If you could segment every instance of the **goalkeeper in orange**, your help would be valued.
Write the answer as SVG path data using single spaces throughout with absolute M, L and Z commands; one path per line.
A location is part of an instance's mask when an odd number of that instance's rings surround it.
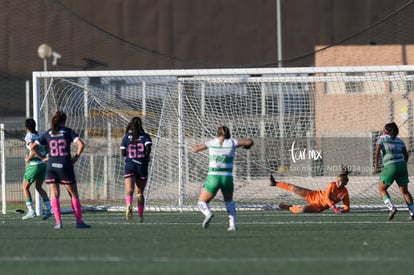
M 302 213 L 318 213 L 330 208 L 334 213 L 339 214 L 349 212 L 350 208 L 350 201 L 348 191 L 346 187 L 349 180 L 348 178 L 349 170 L 343 166 L 341 172 L 338 176 L 335 182 L 330 182 L 324 190 L 312 190 L 284 182 L 279 182 L 275 180 L 272 174 L 270 174 L 270 185 L 275 186 L 294 193 L 300 196 L 310 204 L 304 206 L 280 204 L 279 208 L 283 210 L 289 210 L 293 213 L 297 214 Z M 344 207 L 342 208 L 337 207 L 336 204 L 342 201 Z

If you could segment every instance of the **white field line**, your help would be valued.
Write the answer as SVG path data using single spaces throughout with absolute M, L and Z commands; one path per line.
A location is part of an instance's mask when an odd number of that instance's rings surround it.
M 360 263 L 377 262 L 381 263 L 388 262 L 407 262 L 413 260 L 409 257 L 392 257 L 386 256 L 382 257 L 374 256 L 352 257 L 335 256 L 317 257 L 285 257 L 281 256 L 265 257 L 236 257 L 232 258 L 226 257 L 187 257 L 131 257 L 109 256 L 55 256 L 51 257 L 33 256 L 0 256 L 0 262 L 99 262 L 123 262 L 134 263 L 139 262 L 144 263 L 148 262 L 169 263 L 187 263 L 198 262 L 203 263 L 207 262 L 216 263 L 247 263 L 245 262 L 257 263 L 276 262 L 274 263 L 287 262 L 299 263 L 326 262 L 353 263 L 357 262 Z

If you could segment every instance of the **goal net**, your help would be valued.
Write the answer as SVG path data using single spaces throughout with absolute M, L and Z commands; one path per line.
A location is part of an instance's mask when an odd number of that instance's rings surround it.
M 123 178 L 124 160 L 120 153 L 119 146 L 127 124 L 134 115 L 142 118 L 144 130 L 151 135 L 153 142 L 148 184 L 145 193 L 147 209 L 192 209 L 196 207 L 199 193 L 207 174 L 208 152 L 192 153 L 191 147 L 214 137 L 218 126 L 225 125 L 231 129 L 232 138 L 254 138 L 255 144 L 250 150 L 238 149 L 234 165 L 235 201 L 239 208 L 252 209 L 273 209 L 280 203 L 305 204 L 300 197 L 269 185 L 269 174 L 273 173 L 276 179 L 312 189 L 322 189 L 338 175 L 342 164 L 349 166 L 352 171 L 348 187 L 352 207 L 368 208 L 383 205 L 377 190 L 378 175 L 373 175 L 373 161 L 375 142 L 385 122 L 395 121 L 400 127 L 400 135 L 406 142 L 408 148 L 413 148 L 413 94 L 414 66 L 387 66 L 381 67 L 258 68 L 254 69 L 170 70 L 116 71 L 33 72 L 34 113 L 42 132 L 49 128 L 54 111 L 61 110 L 68 114 L 67 125 L 77 131 L 86 144 L 85 152 L 75 166 L 80 195 L 84 205 L 104 209 L 114 209 L 124 206 L 125 190 Z M 392 185 L 391 194 L 397 204 L 403 203 L 396 187 Z M 222 207 L 222 197 L 220 193 L 212 203 L 213 207 Z

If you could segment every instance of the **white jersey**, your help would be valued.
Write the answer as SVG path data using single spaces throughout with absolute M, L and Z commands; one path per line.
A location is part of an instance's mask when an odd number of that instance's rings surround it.
M 376 143 L 376 144 L 381 146 L 381 150 L 383 158 L 383 162 L 384 166 L 393 163 L 405 161 L 402 151 L 405 146 L 405 144 L 401 139 L 396 137 L 397 138 L 392 139 L 389 135 L 381 135 L 378 139 Z
M 209 166 L 208 175 L 232 176 L 233 164 L 236 149 L 238 142 L 236 139 L 225 139 L 222 145 L 220 143 L 220 139 L 216 138 L 205 142 L 206 147 L 209 149 Z
M 25 144 L 30 154 L 31 150 L 29 144 L 35 142 L 38 138 L 39 140 L 39 136 L 40 135 L 29 132 L 27 132 L 25 136 Z M 35 165 L 43 163 L 39 158 L 35 156 L 30 160 L 29 165 Z M 38 149 L 39 152 L 42 156 L 46 156 L 45 146 L 39 146 Z

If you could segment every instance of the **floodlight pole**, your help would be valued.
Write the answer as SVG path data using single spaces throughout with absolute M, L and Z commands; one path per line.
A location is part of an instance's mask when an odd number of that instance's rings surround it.
M 37 52 L 38 50 L 38 55 L 43 61 L 43 71 L 47 72 L 48 68 L 47 64 L 48 58 L 53 57 L 53 61 L 52 64 L 55 65 L 57 64 L 57 60 L 62 57 L 60 54 L 52 50 L 52 48 L 47 44 L 43 43 L 38 47 Z M 39 83 L 33 83 L 33 91 L 37 91 L 33 93 L 33 117 L 36 121 L 38 130 L 40 133 L 41 126 L 40 110 L 34 108 L 38 107 L 38 103 L 40 94 L 40 87 L 36 86 L 41 84 Z M 35 210 L 37 215 L 42 215 L 43 210 L 42 209 L 42 198 L 37 190 L 35 193 Z M 47 80 L 48 79 L 44 78 L 44 89 L 47 89 Z M 45 113 L 45 124 L 47 125 L 48 120 L 47 113 Z M 47 109 L 47 106 L 44 107 Z
M 277 51 L 278 67 L 283 67 L 282 60 L 282 37 L 281 18 L 281 0 L 276 0 L 276 12 L 277 30 Z
M 46 44 L 41 44 L 38 48 L 38 53 L 39 57 L 43 60 L 43 71 L 47 71 L 47 58 L 51 56 L 51 54 L 52 50 L 50 46 Z M 41 201 L 42 203 L 42 199 L 38 191 L 36 189 L 35 194 L 35 211 L 37 216 L 39 216 L 43 214 L 42 206 Z M 40 120 L 41 122 L 40 115 L 40 110 L 34 110 L 36 109 L 33 110 L 34 118 L 36 120 L 37 126 L 38 131 L 40 132 L 41 127 Z M 38 100 L 39 90 L 40 89 L 37 89 L 38 93 L 38 95 L 33 95 L 33 101 Z M 45 88 L 47 84 L 46 79 L 45 78 Z M 36 108 L 37 104 L 36 106 L 34 102 L 33 108 Z M 38 85 L 37 83 L 33 83 L 33 86 Z
M 43 58 L 43 71 L 47 71 L 48 67 L 47 69 L 47 58 Z
M 279 117 L 279 121 L 280 143 L 279 145 L 281 149 L 281 162 L 278 166 L 285 167 L 284 145 L 285 147 L 284 140 L 285 136 L 284 121 L 284 114 L 285 110 L 284 105 L 284 96 L 282 88 L 281 83 L 277 83 L 277 88 L 279 96 L 278 95 Z M 276 15 L 277 47 L 277 59 L 278 67 L 283 67 L 282 60 L 282 38 L 281 15 L 281 0 L 276 0 Z

